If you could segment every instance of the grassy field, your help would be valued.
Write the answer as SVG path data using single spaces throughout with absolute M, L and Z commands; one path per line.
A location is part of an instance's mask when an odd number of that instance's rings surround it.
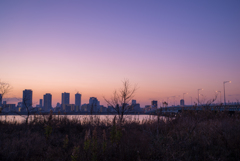
M 136 160 L 140 161 L 151 160 L 157 161 L 164 160 L 240 160 L 240 114 L 236 113 L 231 115 L 227 112 L 214 112 L 206 110 L 201 112 L 185 111 L 178 115 L 173 120 L 170 116 L 168 120 L 154 119 L 144 120 L 140 123 L 138 120 L 126 121 L 120 124 L 117 118 L 109 121 L 102 121 L 96 116 L 81 121 L 77 120 L 70 120 L 66 118 L 57 119 L 58 117 L 50 114 L 42 119 L 34 119 L 31 123 L 27 124 L 8 123 L 4 121 L 0 122 L 0 160 L 8 161 L 9 160 L 15 161 L 20 160 L 70 160 L 74 161 L 81 160 L 87 161 L 106 160 L 112 161 L 117 160 L 132 161 Z

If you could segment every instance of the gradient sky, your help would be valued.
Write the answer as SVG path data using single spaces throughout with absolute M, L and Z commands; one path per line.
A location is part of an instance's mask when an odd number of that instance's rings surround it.
M 71 1 L 50 0 L 27 1 L 21 0 L 0 0 L 0 7 L 0 80 L 11 84 L 13 90 L 5 97 L 22 97 L 23 89 L 33 89 L 33 102 L 38 103 L 45 93 L 52 93 L 54 108 L 57 102 L 61 102 L 61 92 L 70 92 L 70 103 L 74 103 L 74 95 L 78 90 L 82 95 L 82 103 L 88 103 L 89 97 L 97 97 L 101 104 L 107 105 L 102 96 L 110 98 L 114 90 L 121 88 L 123 79 L 128 79 L 132 85 L 137 84 L 138 88 L 135 98 L 142 108 L 154 99 L 161 102 L 169 97 L 169 104 L 173 104 L 173 96 L 181 96 L 174 99 L 178 105 L 183 93 L 188 93 L 185 97 L 186 104 L 190 104 L 192 98 L 196 103 L 197 89 L 202 88 L 200 100 L 208 100 L 214 97 L 216 90 L 221 91 L 223 101 L 223 81 L 232 80 L 231 84 L 226 84 L 226 92 L 227 100 L 232 101 L 240 100 L 240 0 L 227 1 L 215 0 L 188 1 L 140 0 L 131 1 L 127 0 L 115 1 L 116 0 L 87 1 L 69 0 Z

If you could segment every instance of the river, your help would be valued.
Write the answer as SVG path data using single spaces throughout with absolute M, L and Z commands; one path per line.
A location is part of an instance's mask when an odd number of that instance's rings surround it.
M 52 116 L 58 119 L 58 118 L 62 118 L 66 117 L 71 120 L 77 120 L 83 122 L 85 121 L 86 123 L 92 116 L 94 120 L 98 119 L 101 121 L 108 122 L 112 122 L 113 119 L 115 115 L 58 115 L 54 115 Z M 141 123 L 144 121 L 150 120 L 152 121 L 157 119 L 157 116 L 153 115 L 125 115 L 124 118 L 127 121 L 135 121 Z M 27 116 L 25 115 L 1 115 L 0 118 L 1 121 L 4 121 L 14 123 L 20 123 L 25 122 Z M 42 119 L 44 118 L 46 119 L 50 116 L 48 115 L 30 115 L 29 118 L 29 122 L 33 121 L 34 119 L 34 117 L 38 119 Z M 163 116 L 159 117 L 164 120 L 167 119 Z

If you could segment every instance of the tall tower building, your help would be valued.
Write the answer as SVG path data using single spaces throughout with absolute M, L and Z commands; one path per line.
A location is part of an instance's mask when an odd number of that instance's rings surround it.
M 44 100 L 40 99 L 39 101 L 39 105 L 42 109 L 42 101 Z
M 50 93 L 46 93 L 44 96 L 44 110 L 47 111 L 51 109 L 52 107 L 52 95 Z
M 32 90 L 28 89 L 26 89 L 23 91 L 22 106 L 22 111 L 26 111 L 26 109 L 28 109 L 32 108 Z
M 0 94 L 0 106 L 2 106 L 2 94 Z
M 70 93 L 68 93 L 64 92 L 63 94 L 62 92 L 62 103 L 61 101 L 62 105 L 69 104 L 70 97 Z
M 184 103 L 184 99 L 181 99 L 180 101 L 180 105 L 182 106 L 186 105 Z
M 79 110 L 81 106 L 81 94 L 77 93 L 75 95 L 75 104 L 76 108 L 79 108 L 77 109 L 75 110 Z

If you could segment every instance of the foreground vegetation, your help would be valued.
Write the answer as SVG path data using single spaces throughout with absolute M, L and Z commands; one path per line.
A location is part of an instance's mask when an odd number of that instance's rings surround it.
M 0 160 L 65 160 L 70 160 L 74 161 L 81 160 L 91 161 L 102 160 L 127 160 L 131 161 L 136 160 L 140 161 L 147 160 L 239 160 L 240 156 L 240 114 L 237 113 L 230 115 L 226 112 L 214 112 L 206 110 L 201 112 L 186 111 L 177 116 L 173 119 L 168 118 L 163 120 L 158 117 L 155 119 L 144 120 L 141 122 L 137 120 L 125 121 L 120 124 L 117 119 L 106 121 L 102 121 L 96 116 L 81 120 L 70 120 L 66 118 L 60 118 L 51 115 L 40 118 L 38 117 L 28 124 L 21 124 L 4 122 L 0 122 Z

